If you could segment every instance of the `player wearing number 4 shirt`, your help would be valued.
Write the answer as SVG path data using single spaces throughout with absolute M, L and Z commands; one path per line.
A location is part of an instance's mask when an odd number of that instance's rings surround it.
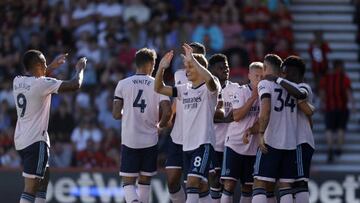
M 157 168 L 157 159 L 158 149 L 157 145 L 158 139 L 158 132 L 159 128 L 165 127 L 170 119 L 171 113 L 170 101 L 168 97 L 160 95 L 154 91 L 154 78 L 150 76 L 154 68 L 156 57 L 155 50 L 144 48 L 136 52 L 135 58 L 136 68 L 136 75 L 132 76 L 120 81 L 117 85 L 114 95 L 113 112 L 114 119 L 122 119 L 122 131 L 121 136 L 122 140 L 120 176 L 122 176 L 126 202 L 141 202 L 145 203 L 149 202 L 151 177 L 156 174 Z M 138 177 L 138 187 L 139 195 L 136 191 L 135 184 Z M 162 112 L 160 123 L 159 120 L 159 108 Z
M 292 194 L 291 185 L 295 180 L 297 176 L 296 172 L 296 139 L 297 135 L 296 131 L 297 127 L 297 100 L 289 94 L 284 88 L 277 84 L 267 80 L 262 80 L 258 85 L 258 90 L 260 101 L 259 132 L 260 139 L 258 151 L 254 168 L 254 172 L 253 203 L 263 203 L 268 202 L 266 192 L 274 192 L 270 190 L 274 187 L 276 181 L 279 180 L 279 188 L 280 202 L 293 202 L 293 198 Z M 279 76 L 281 72 L 281 68 L 282 60 L 276 55 L 270 54 L 265 56 L 264 63 L 264 75 L 274 75 Z
M 187 191 L 187 203 L 198 202 L 210 202 L 211 200 L 208 189 L 207 178 L 214 149 L 215 135 L 213 123 L 214 114 L 217 104 L 217 100 L 220 89 L 220 85 L 218 81 L 207 69 L 207 62 L 203 55 L 199 55 L 193 54 L 192 48 L 188 45 L 184 43 L 183 48 L 185 52 L 183 56 L 185 69 L 189 80 L 192 84 L 186 84 L 176 87 L 164 86 L 163 79 L 164 70 L 169 67 L 173 56 L 173 51 L 168 52 L 161 61 L 156 75 L 155 84 L 155 90 L 164 95 L 176 97 L 177 102 L 183 102 L 183 139 L 184 161 L 184 170 L 187 171 L 187 181 L 186 185 Z
M 17 120 L 14 138 L 15 147 L 21 157 L 23 165 L 23 175 L 25 179 L 25 187 L 20 199 L 20 203 L 33 203 L 31 202 L 45 203 L 47 187 L 49 179 L 49 174 L 48 163 L 50 142 L 48 132 L 48 127 L 51 99 L 51 94 L 78 90 L 82 83 L 83 74 L 86 64 L 86 58 L 81 58 L 76 65 L 76 73 L 74 79 L 67 81 L 63 81 L 49 77 L 45 77 L 54 69 L 58 67 L 65 62 L 65 58 L 67 54 L 62 54 L 53 62 L 48 67 L 44 56 L 40 51 L 34 50 L 28 50 L 23 57 L 23 63 L 28 75 L 16 76 L 13 82 L 13 95 L 15 100 L 17 113 Z

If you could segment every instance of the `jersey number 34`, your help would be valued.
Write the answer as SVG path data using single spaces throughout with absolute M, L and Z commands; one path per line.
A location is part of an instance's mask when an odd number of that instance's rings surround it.
M 283 98 L 282 99 L 283 91 L 283 90 L 281 89 L 275 89 L 274 91 L 278 93 L 278 95 L 277 100 L 280 105 L 275 106 L 274 109 L 275 111 L 279 112 L 283 110 L 285 106 L 291 108 L 291 112 L 294 112 L 294 110 L 296 106 L 295 99 L 293 98 L 286 92 L 286 97 L 285 102 Z

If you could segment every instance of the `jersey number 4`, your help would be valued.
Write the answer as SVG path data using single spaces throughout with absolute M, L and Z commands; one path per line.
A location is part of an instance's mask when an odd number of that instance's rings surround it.
M 17 100 L 17 104 L 18 108 L 22 109 L 21 110 L 20 118 L 21 117 L 23 117 L 25 113 L 26 109 L 27 102 L 26 98 L 24 94 L 20 93 L 19 95 L 18 93 Z
M 285 102 L 282 97 L 283 91 L 282 89 L 275 89 L 274 91 L 278 93 L 277 101 L 281 102 L 280 103 L 280 106 L 275 106 L 274 109 L 275 111 L 279 112 L 283 110 L 284 106 L 286 107 L 290 107 L 291 108 L 291 112 L 294 112 L 294 108 L 296 107 L 295 100 L 292 98 L 291 97 L 288 93 L 286 93 L 286 97 Z
M 133 103 L 133 107 L 137 107 L 140 108 L 140 112 L 143 113 L 144 113 L 144 111 L 147 105 L 146 106 L 145 99 L 141 99 L 142 93 L 143 95 L 143 90 L 139 89 L 141 90 L 139 90 L 134 102 Z

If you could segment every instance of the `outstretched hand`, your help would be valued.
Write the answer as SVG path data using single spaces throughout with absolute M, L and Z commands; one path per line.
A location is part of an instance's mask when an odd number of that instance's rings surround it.
M 184 51 L 184 54 L 181 54 L 182 57 L 184 61 L 184 63 L 190 63 L 193 59 L 193 49 L 188 44 L 184 43 L 182 47 Z
M 169 67 L 174 54 L 173 55 L 173 50 L 172 50 L 168 52 L 162 57 L 162 58 L 159 64 L 159 68 L 163 68 L 165 69 Z
M 49 67 L 50 66 L 52 68 L 56 68 L 60 66 L 66 62 L 66 58 L 68 55 L 68 53 L 63 53 L 59 55 L 50 63 Z
M 76 71 L 80 71 L 84 69 L 85 69 L 86 65 L 87 59 L 86 57 L 83 57 L 79 59 L 76 65 Z

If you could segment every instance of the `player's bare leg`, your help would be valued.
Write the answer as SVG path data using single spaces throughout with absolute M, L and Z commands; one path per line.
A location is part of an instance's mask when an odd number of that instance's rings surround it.
M 209 183 L 202 180 L 201 179 L 200 184 L 199 203 L 207 203 L 211 202 L 211 199 L 209 189 Z
M 180 169 L 170 168 L 166 168 L 167 182 L 168 187 L 170 194 L 170 198 L 173 203 L 181 203 L 185 202 L 186 196 L 185 198 L 185 193 L 182 187 L 181 182 L 182 170 Z
M 149 201 L 150 196 L 150 192 L 151 176 L 148 176 L 140 175 L 138 180 L 138 184 L 139 200 L 142 203 L 148 203 Z
M 122 176 L 123 186 L 124 191 L 125 195 L 125 201 L 128 203 L 132 203 L 139 202 L 139 197 L 137 193 L 136 194 L 136 189 L 135 185 L 136 181 L 136 177 L 128 177 Z
M 295 203 L 309 203 L 309 195 L 308 182 L 304 181 L 298 181 L 294 183 L 295 193 Z
M 35 196 L 39 186 L 40 180 L 39 178 L 29 178 L 25 177 L 24 180 L 24 184 L 25 184 L 23 193 L 21 194 L 20 203 L 33 203 L 35 199 Z
M 267 203 L 267 190 L 266 190 L 268 183 L 267 181 L 259 180 L 255 178 L 254 180 L 253 191 L 252 203 Z
M 293 197 L 293 192 L 291 183 L 285 182 L 279 182 L 279 189 L 280 203 L 292 203 L 294 202 Z
M 33 203 L 45 203 L 46 201 L 46 197 L 47 189 L 50 175 L 50 171 L 48 166 L 45 170 L 44 178 L 39 181 L 38 188 L 36 194 L 35 202 Z
M 187 179 L 186 186 L 187 196 L 186 203 L 198 203 L 200 198 L 199 196 L 200 192 L 200 186 L 201 178 L 193 176 L 188 176 Z
M 277 201 L 275 194 L 275 191 L 276 183 L 271 182 L 267 182 L 266 189 L 267 202 L 270 203 L 276 203 Z
M 248 184 L 243 184 L 241 188 L 241 196 L 240 203 L 251 203 L 252 199 L 252 185 Z M 235 185 L 234 190 L 236 186 L 236 185 L 235 183 L 234 187 Z
M 221 194 L 222 188 L 222 186 L 220 182 L 221 171 L 216 169 L 209 174 L 210 189 L 210 193 L 212 200 L 213 203 L 220 203 Z
M 223 179 L 223 192 L 221 198 L 221 203 L 232 203 L 233 201 L 233 195 L 236 187 L 237 181 L 228 179 Z

